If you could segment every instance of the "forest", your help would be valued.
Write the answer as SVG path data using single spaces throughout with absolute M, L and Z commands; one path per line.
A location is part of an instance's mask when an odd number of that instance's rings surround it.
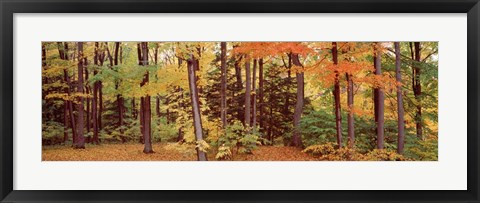
M 110 42 L 42 42 L 42 161 L 438 161 L 438 42 Z

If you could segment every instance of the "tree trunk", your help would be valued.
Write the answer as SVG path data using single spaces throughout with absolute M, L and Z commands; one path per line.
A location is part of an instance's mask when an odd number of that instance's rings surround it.
M 78 98 L 77 111 L 78 109 L 77 126 L 77 138 L 75 139 L 74 148 L 80 148 L 84 149 L 85 147 L 85 139 L 83 134 L 84 122 L 84 100 L 83 96 L 79 96 Z M 83 92 L 83 71 L 84 73 L 83 66 L 83 61 L 84 63 L 83 56 L 83 42 L 78 42 L 78 75 L 77 90 L 77 94 L 82 94 Z
M 347 84 L 347 102 L 349 110 L 348 115 L 347 121 L 348 125 L 348 147 L 350 148 L 354 148 L 355 144 L 354 122 L 354 96 L 353 91 L 354 93 L 353 75 L 348 73 L 346 74 Z
M 98 125 L 99 130 L 101 130 L 103 126 L 102 127 L 102 122 L 103 104 L 103 85 L 101 81 L 99 81 L 98 84 L 98 92 L 99 96 L 98 107 L 99 105 L 98 109 L 97 122 L 98 122 L 97 127 Z
M 246 54 L 245 61 L 246 80 L 245 95 L 245 102 L 244 104 L 245 108 L 244 125 L 248 128 L 249 128 L 251 124 L 250 120 L 251 114 L 251 80 L 250 61 L 250 57 L 247 55 Z
M 144 118 L 145 120 L 144 113 L 144 97 L 141 97 L 140 100 L 140 112 L 139 110 L 140 117 L 139 115 L 140 122 L 141 138 L 140 140 L 142 144 L 145 144 L 145 132 L 144 128 L 145 124 L 144 121 L 145 123 Z
M 192 105 L 192 110 L 194 126 L 195 138 L 196 136 L 197 143 L 199 143 L 203 141 L 203 134 L 200 110 L 198 92 L 196 82 L 196 77 L 195 70 L 197 69 L 198 63 L 193 54 L 191 54 L 190 58 L 187 62 L 188 71 L 188 75 L 190 94 Z M 198 161 L 207 161 L 207 157 L 205 152 L 197 148 L 197 155 Z
M 222 126 L 225 130 L 225 128 L 227 124 L 227 119 L 226 100 L 226 94 L 227 78 L 226 62 L 226 46 L 227 46 L 226 42 L 222 42 L 220 43 L 221 47 L 221 92 L 221 116 Z
M 143 125 L 144 147 L 143 153 L 152 153 L 154 152 L 152 148 L 151 141 L 151 104 L 150 95 L 147 94 L 147 95 L 142 98 L 141 106 L 142 108 Z M 142 65 L 148 65 L 148 42 L 142 42 Z M 145 71 L 143 82 L 142 80 L 141 86 L 143 86 L 149 82 L 149 74 L 148 70 Z
M 103 86 L 102 81 L 98 81 L 97 85 L 98 93 L 98 101 L 97 106 L 98 104 L 97 122 L 97 127 L 99 131 L 102 129 L 102 122 L 103 104 L 103 90 L 102 92 Z M 99 66 L 103 66 L 103 65 L 105 58 L 105 52 L 103 51 L 99 56 Z M 108 45 L 106 42 L 105 45 Z
M 180 93 L 180 109 L 184 110 L 185 112 L 187 111 L 185 107 L 184 102 L 181 102 L 185 99 L 184 98 L 183 88 L 179 87 L 178 90 Z M 178 130 L 177 142 L 182 141 L 184 138 L 183 127 L 180 127 Z M 167 124 L 169 121 L 168 116 L 169 116 L 167 113 Z M 179 61 L 179 65 L 181 65 L 181 61 Z
M 342 124 L 340 96 L 339 74 L 337 70 L 336 69 L 335 74 L 335 79 L 333 95 L 334 96 L 335 110 L 336 130 L 337 144 L 340 149 L 343 145 L 342 140 Z M 338 65 L 338 55 L 337 44 L 336 42 L 332 42 L 332 53 L 333 61 L 334 65 Z
M 157 117 L 161 117 L 160 106 L 160 96 L 158 95 L 154 98 L 156 98 L 155 111 L 155 112 L 157 116 Z M 158 57 L 159 43 L 155 43 L 154 56 L 154 64 L 157 65 L 158 63 Z M 158 81 L 158 78 L 157 79 Z
M 98 125 L 98 107 L 97 109 L 98 103 L 98 97 L 99 91 L 98 93 L 99 87 L 99 81 L 95 81 L 93 85 L 93 91 L 92 110 L 92 119 L 93 137 L 93 141 L 95 144 L 99 144 L 99 137 L 98 130 L 99 132 Z M 98 52 L 99 44 L 98 42 L 95 42 L 94 55 L 94 66 L 95 64 L 94 73 L 92 74 L 96 75 L 98 73 L 97 69 L 99 64 L 99 59 L 100 57 Z
M 257 120 L 256 115 L 257 109 L 256 92 L 256 81 L 257 63 L 257 59 L 254 59 L 253 64 L 253 72 L 252 76 L 253 78 L 252 83 L 253 99 L 252 97 L 253 102 L 252 112 L 252 126 L 254 131 L 256 131 L 256 124 Z
M 373 87 L 373 95 L 374 113 L 374 118 L 375 124 L 378 123 L 378 89 L 377 87 Z M 374 43 L 373 50 L 373 62 L 374 68 L 376 67 L 377 55 L 375 46 L 377 46 Z M 375 133 L 378 134 L 377 129 L 376 127 L 375 129 Z M 375 74 L 375 72 L 372 73 Z
M 242 58 L 242 56 L 241 56 L 236 59 L 235 58 L 234 66 L 235 70 L 236 86 L 236 91 L 241 91 L 243 88 L 242 76 L 240 63 Z M 239 99 L 235 102 L 239 102 L 236 104 L 238 105 L 237 112 L 237 119 L 245 124 L 244 121 L 244 117 L 242 114 L 242 108 L 239 107 L 242 107 L 244 104 L 244 102 Z
M 423 133 L 422 114 L 421 94 L 422 94 L 421 88 L 421 84 L 420 79 L 421 71 L 420 67 L 417 66 L 419 65 L 415 65 L 414 70 L 414 88 L 413 86 L 415 99 L 416 100 L 418 104 L 417 103 L 416 119 L 415 117 L 416 124 L 417 136 L 421 139 L 423 139 Z M 415 54 L 415 61 L 419 63 L 421 62 L 421 47 L 420 42 L 414 42 Z
M 378 106 L 378 112 L 377 131 L 377 148 L 379 149 L 383 149 L 384 147 L 384 92 L 383 88 L 379 87 L 378 90 L 378 102 L 377 100 Z M 375 65 L 375 74 L 378 75 L 382 75 L 381 68 L 382 51 L 381 51 L 379 43 L 375 43 L 375 51 L 376 55 L 375 60 L 376 60 Z
M 405 131 L 404 117 L 403 96 L 401 82 L 402 84 L 401 69 L 401 60 L 400 43 L 398 42 L 394 42 L 395 52 L 396 58 L 395 63 L 396 71 L 397 91 L 397 102 L 398 124 L 398 136 L 397 151 L 399 154 L 403 154 L 404 146 L 404 138 L 405 134 L 404 129 Z
M 68 106 L 69 100 L 64 100 L 63 109 L 63 118 L 64 124 L 63 122 L 64 128 L 64 132 L 63 141 L 65 144 L 68 140 L 68 135 L 67 131 L 68 127 Z M 65 60 L 64 55 L 63 45 L 62 42 L 57 42 L 57 46 L 60 58 L 60 59 Z M 47 65 L 46 62 L 46 49 L 44 44 L 42 44 L 42 67 L 44 67 Z M 65 68 L 64 71 L 64 82 L 67 82 L 66 78 L 67 76 L 67 72 Z M 70 86 L 67 87 L 67 92 L 69 92 L 69 90 Z M 72 127 L 72 132 L 76 132 L 75 131 Z M 69 95 L 71 94 L 67 93 L 68 96 L 71 96 Z
M 300 124 L 301 116 L 303 112 L 304 100 L 304 74 L 303 70 L 299 71 L 298 69 L 296 72 L 297 92 L 296 90 L 297 99 L 294 112 L 294 131 L 293 138 L 292 143 L 293 141 L 293 146 L 298 147 L 302 147 L 302 142 Z M 292 61 L 295 66 L 303 67 L 303 66 L 300 61 L 299 58 L 298 54 L 291 54 L 292 56 Z
M 117 94 L 117 102 L 118 120 L 118 125 L 121 136 L 123 137 L 123 133 L 124 117 L 124 104 L 122 94 Z M 118 66 L 119 58 L 120 42 L 115 42 L 114 57 L 114 65 L 117 66 Z M 120 81 L 116 81 L 115 88 L 117 90 L 118 90 Z
M 73 105 L 71 101 L 69 100 L 65 100 L 64 103 L 64 142 L 68 142 L 68 136 L 66 130 L 68 126 L 68 122 L 69 122 L 72 132 L 72 143 L 76 135 L 76 126 L 73 111 Z M 63 45 L 63 49 L 61 48 L 63 43 L 59 42 L 56 44 L 58 45 L 59 55 L 62 60 L 68 60 L 68 46 L 66 42 Z M 71 94 L 71 90 L 70 89 L 72 86 L 68 73 L 67 69 L 63 69 L 64 81 L 67 85 L 66 91 L 68 96 L 72 95 Z M 46 60 L 45 52 L 45 48 L 43 45 L 42 47 L 42 60 Z M 47 64 L 44 62 L 46 64 L 42 64 L 45 66 Z M 68 117 L 67 115 L 68 112 Z
M 132 98 L 132 102 L 131 100 L 132 105 L 132 109 L 131 113 L 133 118 L 136 119 L 137 119 L 137 114 L 136 109 L 135 98 Z
M 63 122 L 64 128 L 63 142 L 66 143 L 68 140 L 68 135 L 67 131 L 68 127 L 68 100 L 65 100 L 63 106 L 63 118 L 64 124 Z
M 119 52 L 120 42 L 115 42 L 114 57 L 114 65 L 118 65 L 118 56 Z
M 346 75 L 348 84 L 347 85 L 347 99 L 349 111 L 348 114 L 348 132 L 349 144 L 348 142 L 349 148 L 353 148 L 355 144 L 354 122 L 354 114 L 353 110 L 354 106 L 353 84 L 352 75 L 350 74 L 348 74 Z
M 288 62 L 285 66 L 287 69 L 287 77 L 286 81 L 287 91 L 285 91 L 285 101 L 283 111 L 283 115 L 287 116 L 285 117 L 290 117 L 290 110 L 289 112 L 290 104 L 290 87 L 292 83 L 291 71 L 292 63 L 292 53 L 288 54 Z M 283 61 L 283 58 L 282 59 Z
M 86 121 L 87 135 L 90 131 L 90 98 L 86 98 Z M 88 84 L 89 76 L 89 72 L 87 68 L 86 68 L 85 69 L 85 76 L 86 86 L 85 84 L 86 95 L 90 95 L 90 88 Z M 85 67 L 86 67 L 88 66 L 87 61 L 85 56 L 85 60 L 84 63 Z
M 160 104 L 160 96 L 156 96 L 156 107 L 155 109 L 157 117 L 161 117 Z
M 263 129 L 264 125 L 262 124 L 264 123 L 262 117 L 263 117 L 264 109 L 264 94 L 263 90 L 264 86 L 263 65 L 263 60 L 264 59 L 260 58 L 258 64 L 259 62 L 259 113 L 258 117 L 260 129 Z

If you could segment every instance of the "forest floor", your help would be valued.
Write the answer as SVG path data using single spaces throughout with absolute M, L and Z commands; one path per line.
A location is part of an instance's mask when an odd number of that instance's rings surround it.
M 196 152 L 191 145 L 172 143 L 160 143 L 152 144 L 155 153 L 151 154 L 147 154 L 143 153 L 143 144 L 137 143 L 127 143 L 123 144 L 107 144 L 93 145 L 87 144 L 86 149 L 74 149 L 70 146 L 65 145 L 45 146 L 42 147 L 42 161 L 196 161 Z M 318 160 L 294 147 L 280 146 L 260 146 L 253 150 L 251 154 L 234 154 L 233 161 L 309 161 Z M 208 153 L 209 160 L 214 160 L 215 153 Z

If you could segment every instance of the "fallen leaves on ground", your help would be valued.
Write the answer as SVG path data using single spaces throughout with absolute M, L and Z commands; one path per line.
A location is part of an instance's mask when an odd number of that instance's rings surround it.
M 126 143 L 124 144 L 111 144 L 87 145 L 85 149 L 74 149 L 69 146 L 44 146 L 42 150 L 42 161 L 196 161 L 197 158 L 195 149 L 185 144 L 183 145 L 175 143 L 160 143 L 152 144 L 155 153 L 151 154 L 147 154 L 143 153 L 143 144 L 137 143 Z M 301 152 L 301 150 L 294 147 L 278 146 L 260 146 L 251 152 L 253 154 L 238 154 L 234 155 L 234 161 L 308 161 L 316 159 L 309 155 Z M 214 160 L 214 153 L 208 153 L 209 160 Z

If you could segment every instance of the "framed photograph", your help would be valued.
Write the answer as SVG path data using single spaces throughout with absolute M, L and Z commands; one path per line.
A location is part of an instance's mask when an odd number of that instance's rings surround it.
M 370 0 L 318 1 L 303 0 L 253 1 L 182 0 L 178 1 L 148 0 L 138 2 L 130 0 L 69 1 L 52 0 L 26 1 L 1 1 L 2 23 L 1 28 L 0 149 L 0 202 L 318 202 L 479 202 L 478 98 L 479 85 L 479 0 L 457 1 L 453 0 L 387 1 Z

